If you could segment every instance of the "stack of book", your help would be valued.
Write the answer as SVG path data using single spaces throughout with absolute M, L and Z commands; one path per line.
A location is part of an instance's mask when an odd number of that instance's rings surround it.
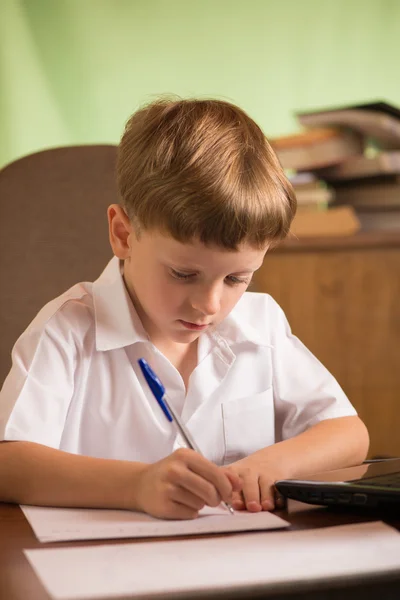
M 390 104 L 381 101 L 338 109 L 300 113 L 297 116 L 301 124 L 311 129 L 329 126 L 352 132 L 362 137 L 362 151 L 345 157 L 333 164 L 323 167 L 311 168 L 312 173 L 330 186 L 334 194 L 332 205 L 347 205 L 354 209 L 363 229 L 400 229 L 400 110 Z
M 345 205 L 352 208 L 363 229 L 400 229 L 400 110 L 392 105 L 380 101 L 355 106 L 297 113 L 298 120 L 307 129 L 296 136 L 289 136 L 272 140 L 272 144 L 282 164 L 286 169 L 295 170 L 293 181 L 300 206 L 319 208 L 324 203 L 316 199 L 315 193 L 301 188 L 301 176 L 313 177 L 314 185 L 317 185 L 328 194 L 326 205 L 332 209 Z M 304 197 L 309 193 L 309 203 Z
M 338 128 L 314 128 L 297 134 L 271 139 L 270 142 L 284 168 L 290 172 L 289 177 L 296 193 L 299 210 L 309 210 L 326 208 L 333 200 L 334 196 L 333 191 L 319 175 L 319 170 L 339 164 L 344 160 L 357 156 L 363 151 L 363 137 L 356 133 Z
M 315 209 L 320 210 L 324 210 L 330 205 L 334 198 L 333 190 L 326 185 L 326 183 L 310 172 L 297 172 L 288 176 L 296 193 L 298 210 L 311 210 Z
M 321 176 L 333 186 L 335 191 L 335 204 L 350 205 L 355 209 L 363 229 L 400 229 L 400 150 L 381 151 L 377 156 L 369 158 L 365 157 L 327 169 Z
M 333 190 L 326 185 L 324 181 L 320 180 L 317 176 L 310 172 L 297 172 L 288 176 L 294 188 L 297 199 L 297 212 L 291 227 L 291 233 L 297 237 L 307 237 L 341 235 L 350 235 L 356 232 L 359 228 L 359 224 L 353 213 L 346 207 L 339 207 L 329 211 L 329 213 L 325 212 L 331 204 L 333 200 Z

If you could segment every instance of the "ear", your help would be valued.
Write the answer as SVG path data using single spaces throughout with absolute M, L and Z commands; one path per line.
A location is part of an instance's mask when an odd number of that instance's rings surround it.
M 124 209 L 119 204 L 113 204 L 108 208 L 107 212 L 109 227 L 109 239 L 114 255 L 123 260 L 129 258 L 130 254 L 130 237 L 133 233 L 133 227 Z

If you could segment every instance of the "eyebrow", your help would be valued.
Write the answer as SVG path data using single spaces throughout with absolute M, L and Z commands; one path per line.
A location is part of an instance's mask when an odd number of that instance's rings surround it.
M 184 271 L 190 273 L 194 273 L 198 274 L 198 273 L 202 272 L 202 270 L 198 268 L 185 266 L 186 267 L 180 266 L 177 262 L 176 264 L 174 260 L 170 262 L 175 266 L 171 268 L 176 268 L 177 270 Z M 254 269 L 244 269 L 230 272 L 230 274 L 249 274 L 253 273 L 259 269 L 262 265 L 264 263 L 262 263 Z

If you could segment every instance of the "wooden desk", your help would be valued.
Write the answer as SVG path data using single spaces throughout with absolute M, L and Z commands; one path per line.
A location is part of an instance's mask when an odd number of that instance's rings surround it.
M 261 269 L 255 275 L 252 290 L 270 293 L 285 311 L 293 331 L 335 376 L 366 424 L 371 436 L 370 456 L 400 456 L 400 412 L 398 408 L 400 397 L 400 377 L 399 358 L 400 336 L 400 232 L 367 232 L 347 237 L 287 241 L 277 249 L 267 254 Z
M 0 600 L 49 600 L 49 597 L 23 554 L 23 549 L 46 547 L 65 547 L 89 544 L 85 542 L 56 544 L 40 544 L 36 539 L 28 523 L 19 507 L 0 503 Z M 236 599 L 265 598 L 272 600 L 367 600 L 379 598 L 379 600 L 397 600 L 400 596 L 400 571 L 397 575 L 373 577 L 356 577 L 339 582 L 307 583 L 296 585 L 295 589 L 288 586 L 254 588 L 235 593 L 207 594 L 207 599 L 214 597 L 221 600 Z M 400 514 L 396 519 L 389 519 L 377 514 L 370 516 L 347 512 L 336 512 L 330 509 L 308 506 L 304 504 L 290 501 L 288 510 L 282 510 L 277 513 L 291 523 L 291 530 L 323 527 L 371 520 L 382 519 L 400 529 Z M 112 543 L 108 540 L 100 542 L 91 542 L 91 544 Z M 114 542 L 115 543 L 126 543 L 127 539 Z M 195 599 L 193 593 L 189 599 Z M 184 598 L 181 594 L 180 600 Z

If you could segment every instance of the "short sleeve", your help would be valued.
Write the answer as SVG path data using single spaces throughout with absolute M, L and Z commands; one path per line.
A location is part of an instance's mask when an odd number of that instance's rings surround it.
M 14 346 L 12 354 L 12 368 L 5 381 L 0 394 L 0 440 L 26 441 L 35 442 L 55 448 L 59 448 L 61 438 L 74 388 L 74 371 L 76 346 L 67 321 L 57 314 L 42 326 L 35 325 L 35 322 L 25 331 Z
M 336 380 L 322 364 L 291 331 L 289 324 L 282 310 L 271 297 L 270 312 L 273 371 L 273 377 L 276 429 L 276 441 L 296 436 L 311 426 L 326 419 L 347 416 L 353 416 L 357 414 L 347 397 Z

